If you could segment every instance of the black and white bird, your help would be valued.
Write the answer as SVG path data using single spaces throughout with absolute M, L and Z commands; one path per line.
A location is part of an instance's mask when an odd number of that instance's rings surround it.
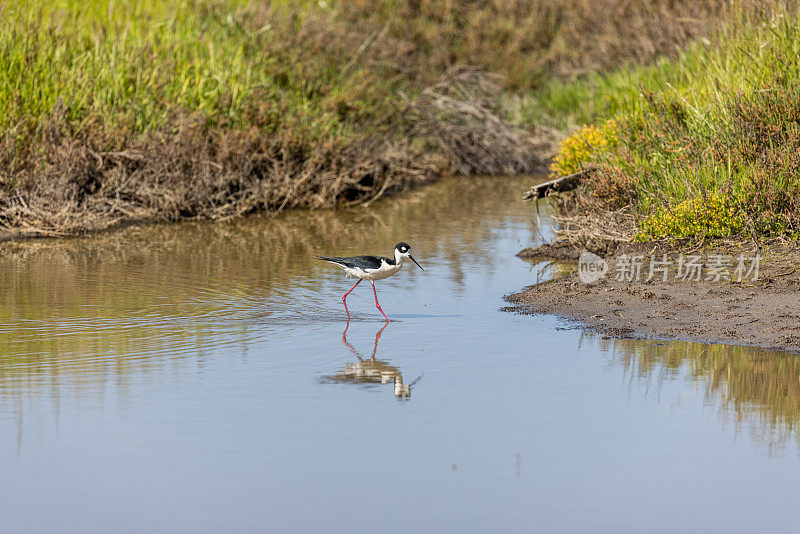
M 350 318 L 349 311 L 346 304 L 346 298 L 363 279 L 371 282 L 375 296 L 376 307 L 389 322 L 390 320 L 379 304 L 374 282 L 396 274 L 402 268 L 403 262 L 407 258 L 414 262 L 420 269 L 425 271 L 411 255 L 411 246 L 404 242 L 399 242 L 394 249 L 394 258 L 369 255 L 364 255 L 353 257 L 332 257 L 316 256 L 317 258 L 334 264 L 342 268 L 348 277 L 360 278 L 355 285 L 341 297 L 344 304 L 348 319 Z

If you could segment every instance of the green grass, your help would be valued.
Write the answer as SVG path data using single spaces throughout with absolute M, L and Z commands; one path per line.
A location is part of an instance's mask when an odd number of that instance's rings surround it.
M 734 24 L 713 41 L 696 42 L 673 61 L 663 61 L 651 67 L 622 70 L 576 84 L 557 84 L 526 112 L 529 121 L 547 114 L 556 117 L 560 109 L 562 124 L 602 123 L 613 118 L 619 130 L 619 142 L 601 150 L 586 150 L 586 157 L 574 165 L 598 164 L 601 169 L 588 184 L 583 209 L 617 209 L 618 205 L 608 205 L 598 192 L 608 189 L 609 182 L 622 182 L 632 190 L 631 204 L 639 222 L 638 239 L 739 235 L 800 236 L 800 49 L 800 19 L 791 15 L 775 17 L 764 24 Z M 577 141 L 568 139 L 563 150 L 569 150 Z M 708 213 L 724 213 L 724 217 L 709 217 Z
M 50 115 L 62 109 L 71 132 L 78 134 L 92 130 L 118 131 L 121 137 L 160 130 L 176 113 L 198 113 L 214 127 L 244 128 L 256 125 L 264 134 L 285 131 L 310 143 L 322 139 L 335 140 L 340 136 L 364 136 L 363 125 L 381 109 L 381 121 L 392 121 L 392 106 L 383 106 L 408 84 L 383 70 L 348 64 L 352 53 L 349 39 L 335 38 L 336 24 L 325 29 L 325 18 L 336 16 L 332 9 L 325 10 L 317 3 L 276 2 L 265 8 L 244 0 L 200 1 L 117 1 L 80 2 L 68 0 L 32 2 L 16 0 L 4 3 L 2 14 L 4 30 L 0 35 L 0 128 L 31 144 L 31 136 Z M 304 33 L 319 41 L 308 45 Z
M 466 7 L 444 0 L 423 3 L 383 0 L 379 2 L 207 0 L 150 1 L 108 0 L 81 2 L 73 0 L 10 0 L 2 6 L 3 31 L 0 35 L 0 127 L 24 137 L 58 106 L 63 106 L 73 132 L 102 127 L 137 133 L 159 130 L 176 111 L 200 112 L 212 122 L 241 128 L 254 123 L 267 131 L 289 130 L 301 137 L 334 139 L 341 135 L 364 135 L 364 125 L 391 124 L 399 131 L 397 111 L 400 91 L 412 95 L 454 64 L 474 65 L 504 75 L 508 89 L 544 89 L 545 111 L 557 112 L 585 101 L 588 85 L 571 85 L 569 93 L 545 87 L 557 72 L 585 71 L 643 55 L 639 46 L 624 46 L 615 19 L 605 26 L 595 20 L 593 40 L 615 47 L 615 54 L 600 54 L 576 35 L 586 23 L 586 15 L 595 11 L 592 2 L 479 2 Z M 654 17 L 647 2 L 634 2 L 628 11 L 607 16 L 630 16 L 634 22 Z M 676 36 L 704 31 L 678 23 L 660 20 L 658 32 L 675 30 Z M 696 12 L 679 1 L 673 8 L 676 17 Z M 525 115 L 520 122 L 530 123 L 535 117 Z

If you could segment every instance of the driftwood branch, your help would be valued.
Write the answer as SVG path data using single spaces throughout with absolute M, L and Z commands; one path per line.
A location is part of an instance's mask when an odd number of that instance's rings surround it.
M 588 174 L 591 169 L 587 168 L 578 172 L 539 184 L 533 187 L 522 195 L 522 199 L 527 201 L 545 197 L 555 192 L 561 192 L 573 189 L 578 185 L 581 179 Z

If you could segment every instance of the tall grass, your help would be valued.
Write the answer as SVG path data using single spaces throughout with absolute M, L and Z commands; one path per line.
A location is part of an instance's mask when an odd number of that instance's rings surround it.
M 4 31 L 0 33 L 0 128 L 17 130 L 36 125 L 58 105 L 63 106 L 70 126 L 77 131 L 98 127 L 137 132 L 159 130 L 175 111 L 202 112 L 209 120 L 225 125 L 244 126 L 256 121 L 269 132 L 279 129 L 287 120 L 308 126 L 303 133 L 323 133 L 335 137 L 344 123 L 339 101 L 344 95 L 354 109 L 368 88 L 358 85 L 358 69 L 342 78 L 347 37 L 308 47 L 297 46 L 307 31 L 323 39 L 324 13 L 309 13 L 308 8 L 288 2 L 259 6 L 241 0 L 172 2 L 104 1 L 84 3 L 67 0 L 32 2 L 18 0 L 4 3 L 2 15 Z M 254 116 L 252 106 L 258 106 L 258 116 Z M 372 81 L 383 80 L 378 74 Z
M 587 185 L 585 202 L 577 204 L 583 210 L 619 208 L 602 195 L 610 186 L 622 184 L 631 191 L 632 207 L 638 221 L 638 238 L 647 239 L 666 237 L 719 237 L 740 234 L 800 237 L 800 131 L 797 124 L 800 117 L 800 18 L 788 12 L 776 14 L 760 23 L 733 24 L 715 40 L 695 43 L 673 61 L 663 61 L 653 67 L 622 71 L 600 78 L 595 85 L 596 94 L 582 107 L 594 113 L 592 121 L 600 125 L 613 118 L 619 142 L 598 151 L 588 143 L 583 157 L 572 160 L 570 168 L 555 168 L 559 173 L 592 163 L 601 166 Z
M 646 60 L 668 52 L 685 40 L 708 32 L 704 27 L 728 11 L 716 2 L 678 2 L 671 10 L 644 2 L 507 2 L 354 2 L 311 2 L 232 0 L 192 0 L 166 1 L 102 0 L 94 2 L 10 0 L 2 4 L 0 45 L 0 128 L 18 127 L 42 118 L 61 101 L 77 128 L 87 128 L 97 121 L 138 131 L 154 130 L 165 124 L 172 109 L 202 111 L 224 122 L 248 123 L 247 102 L 254 99 L 269 110 L 265 125 L 276 128 L 289 117 L 317 132 L 337 133 L 348 117 L 391 115 L 391 106 L 377 108 L 396 99 L 399 90 L 413 91 L 412 84 L 430 84 L 452 65 L 464 64 L 503 74 L 507 88 L 537 89 L 553 78 L 595 71 L 628 59 Z M 626 23 L 639 25 L 637 43 L 625 43 Z M 577 34 L 592 24 L 592 44 Z M 693 16 L 698 20 L 682 24 L 676 21 Z

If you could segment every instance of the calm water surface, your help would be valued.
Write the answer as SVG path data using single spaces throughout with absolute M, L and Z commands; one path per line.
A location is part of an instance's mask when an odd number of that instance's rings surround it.
M 674 532 L 680 529 L 734 532 L 796 532 L 800 479 L 800 366 L 797 355 L 681 342 L 610 340 L 580 332 L 552 316 L 522 316 L 502 311 L 502 296 L 537 281 L 550 271 L 515 258 L 516 251 L 553 235 L 546 208 L 516 202 L 531 179 L 453 179 L 420 191 L 340 212 L 295 213 L 216 224 L 183 224 L 128 229 L 88 239 L 0 244 L 0 532 L 495 532 L 499 531 Z M 410 267 L 377 285 L 383 308 L 396 321 L 386 325 L 375 308 L 369 284 L 359 286 L 348 299 L 353 319 L 347 324 L 339 297 L 351 284 L 338 269 L 312 259 L 312 254 L 388 254 L 400 239 L 411 243 L 425 273 Z

